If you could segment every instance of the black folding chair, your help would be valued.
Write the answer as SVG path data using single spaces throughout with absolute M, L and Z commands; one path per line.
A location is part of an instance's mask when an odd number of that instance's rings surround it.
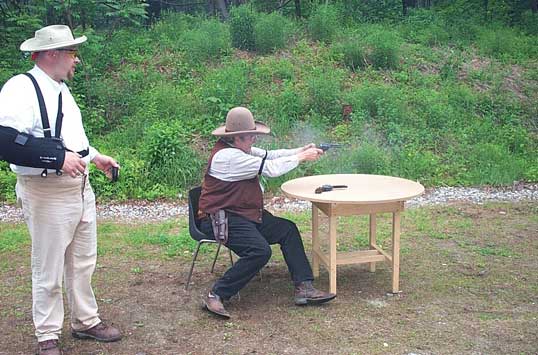
M 189 191 L 188 197 L 189 217 L 189 232 L 192 238 L 198 242 L 194 253 L 192 262 L 184 290 L 188 290 L 194 267 L 201 245 L 205 243 L 212 243 L 218 245 L 211 269 L 212 274 L 221 248 L 221 244 L 216 242 L 215 240 L 200 231 L 197 218 L 199 198 L 201 193 L 201 187 L 195 187 Z M 231 250 L 228 248 L 231 266 L 233 266 L 233 259 Z

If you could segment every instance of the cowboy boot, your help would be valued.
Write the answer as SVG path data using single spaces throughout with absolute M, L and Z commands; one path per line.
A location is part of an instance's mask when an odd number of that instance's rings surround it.
M 315 289 L 312 284 L 312 281 L 304 281 L 295 286 L 295 293 L 294 300 L 296 305 L 321 304 L 330 301 L 336 297 L 336 294 L 326 292 Z
M 226 310 L 223 305 L 221 297 L 210 291 L 207 296 L 203 297 L 203 301 L 206 309 L 210 312 L 221 317 L 228 319 L 231 317 L 229 313 Z

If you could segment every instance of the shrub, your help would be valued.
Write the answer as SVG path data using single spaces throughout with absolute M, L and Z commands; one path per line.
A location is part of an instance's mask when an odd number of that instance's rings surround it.
M 384 69 L 393 69 L 398 67 L 401 41 L 397 35 L 392 32 L 384 30 L 375 31 L 367 37 L 367 41 L 369 48 L 367 56 L 369 61 L 375 68 Z
M 468 179 L 471 184 L 486 184 L 497 185 L 510 184 L 523 178 L 525 171 L 525 161 L 511 154 L 507 148 L 501 145 L 490 143 L 479 143 L 472 148 L 469 153 Z
M 351 17 L 354 21 L 369 22 L 378 22 L 386 20 L 395 20 L 401 17 L 401 0 L 386 0 L 382 1 L 376 0 L 345 0 L 343 5 L 344 7 L 346 16 Z
M 478 35 L 477 43 L 482 53 L 486 55 L 495 57 L 502 60 L 527 58 L 529 51 L 528 44 L 526 40 L 526 37 L 521 35 L 511 28 L 502 27 L 497 29 L 488 28 L 484 28 Z
M 335 69 L 332 71 L 328 71 L 324 72 L 316 69 L 307 80 L 307 86 L 309 101 L 309 105 L 313 111 L 328 119 L 329 122 L 333 124 L 340 119 L 339 113 L 341 109 L 340 105 L 341 93 L 341 84 L 343 73 Z
M 199 181 L 201 177 L 203 161 L 194 150 L 191 145 L 189 139 L 189 135 L 185 130 L 181 122 L 175 121 L 170 122 L 157 122 L 148 129 L 142 143 L 142 155 L 147 164 L 147 172 L 149 180 L 175 189 L 186 189 Z
M 14 202 L 16 198 L 15 193 L 16 175 L 11 170 L 8 163 L 4 161 L 0 161 L 0 201 L 8 200 L 6 202 Z
M 230 12 L 230 30 L 232 41 L 232 45 L 236 48 L 247 50 L 255 50 L 255 35 L 254 31 L 256 19 L 256 13 L 247 5 L 243 5 L 241 6 L 232 8 Z
M 528 34 L 531 35 L 538 35 L 538 13 L 534 13 L 530 11 L 527 11 L 522 14 L 521 22 L 520 23 L 520 28 Z
M 339 21 L 339 16 L 337 8 L 332 5 L 320 5 L 308 19 L 308 30 L 312 39 L 318 41 L 330 43 L 336 35 L 337 31 L 340 26 Z
M 357 71 L 360 67 L 364 67 L 366 63 L 365 60 L 365 47 L 363 43 L 356 37 L 352 37 L 345 40 L 334 45 L 333 48 L 334 53 L 341 58 L 342 62 L 353 71 Z
M 191 30 L 195 27 L 195 23 L 201 19 L 192 16 L 175 12 L 169 12 L 162 19 L 154 24 L 150 31 L 151 36 L 154 38 L 156 44 L 162 49 L 169 49 L 176 50 L 182 48 L 183 43 L 182 42 L 184 33 Z
M 203 113 L 207 114 L 214 124 L 221 123 L 226 114 L 232 107 L 245 104 L 248 85 L 249 66 L 244 61 L 235 61 L 230 64 L 221 68 L 208 72 L 205 77 L 197 95 L 204 104 Z
M 228 27 L 216 20 L 204 20 L 197 29 L 194 29 L 185 33 L 183 37 L 183 47 L 189 58 L 192 63 L 203 62 L 213 59 L 214 60 L 218 59 L 223 55 L 227 54 L 231 49 L 231 45 Z
M 269 53 L 275 50 L 285 47 L 287 41 L 290 36 L 291 22 L 281 15 L 275 12 L 268 14 L 260 14 L 254 28 L 255 46 L 257 51 L 261 53 Z
M 447 30 L 447 25 L 443 18 L 434 11 L 427 9 L 415 9 L 417 10 L 410 9 L 410 12 L 404 22 L 403 31 L 405 38 L 417 43 L 421 43 L 429 46 L 442 44 L 448 42 L 450 38 L 450 34 Z

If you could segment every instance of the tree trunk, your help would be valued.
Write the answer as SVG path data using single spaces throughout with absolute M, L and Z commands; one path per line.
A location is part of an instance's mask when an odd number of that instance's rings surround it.
M 537 13 L 538 11 L 538 0 L 532 0 L 531 3 L 531 9 L 533 13 Z
M 225 0 L 216 0 L 216 4 L 221 14 L 223 19 L 226 20 L 229 18 L 229 13 L 226 4 Z
M 402 12 L 403 16 L 406 16 L 407 14 L 407 3 L 406 1 L 408 0 L 402 0 Z
M 301 7 L 300 0 L 294 0 L 295 8 L 295 14 L 297 18 L 303 17 L 302 16 L 301 11 Z

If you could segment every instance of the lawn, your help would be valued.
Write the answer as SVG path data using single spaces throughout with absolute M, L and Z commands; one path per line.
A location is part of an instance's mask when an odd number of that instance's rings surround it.
M 189 237 L 185 219 L 143 225 L 102 222 L 99 226 L 98 266 L 93 280 L 102 318 L 120 327 L 126 336 L 121 342 L 109 344 L 75 340 L 70 336 L 67 312 L 61 345 L 65 354 L 417 354 L 536 354 L 538 339 L 538 205 L 530 203 L 490 203 L 483 205 L 459 204 L 408 209 L 402 219 L 400 294 L 390 295 L 391 282 L 389 266 L 379 264 L 375 273 L 368 272 L 365 265 L 341 266 L 338 270 L 338 296 L 335 301 L 319 307 L 298 307 L 293 304 L 293 289 L 281 254 L 276 247 L 269 265 L 227 307 L 233 318 L 224 322 L 201 309 L 201 296 L 229 264 L 225 252 L 220 256 L 214 275 L 209 272 L 214 245 L 205 247 L 196 266 L 191 287 L 187 293 L 184 289 L 195 243 Z M 35 351 L 31 310 L 30 244 L 25 225 L 0 223 L 0 328 L 4 331 L 0 354 L 29 354 Z M 367 221 L 364 217 L 341 218 L 339 229 L 347 236 L 339 239 L 339 250 L 363 249 L 366 245 Z M 298 223 L 303 234 L 306 248 L 310 250 L 309 212 L 286 215 Z M 379 242 L 390 250 L 390 215 L 379 217 Z M 328 289 L 328 277 L 324 267 L 315 283 L 320 289 Z

